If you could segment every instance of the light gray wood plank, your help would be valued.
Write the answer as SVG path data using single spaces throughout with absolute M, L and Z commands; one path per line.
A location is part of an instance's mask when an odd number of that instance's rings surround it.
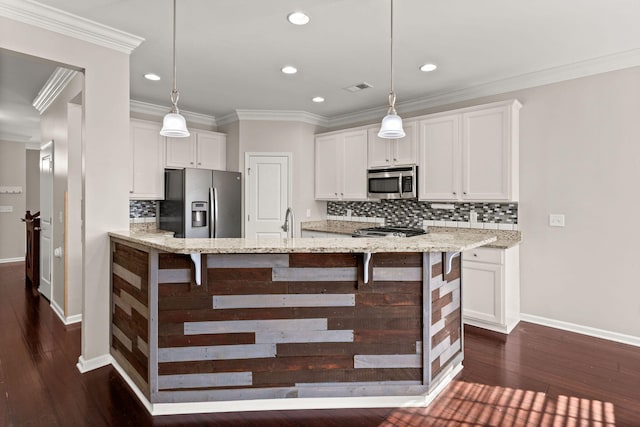
M 213 321 L 193 322 L 184 322 L 184 335 L 190 335 L 212 334 L 233 333 L 241 333 L 263 331 L 300 330 L 327 330 L 327 319 L 323 318 L 318 318 L 314 319 L 284 319 L 262 320 Z
M 461 343 L 460 339 L 459 339 L 454 342 L 446 349 L 441 353 L 439 357 L 441 366 L 444 366 L 451 357 L 461 350 Z
M 330 342 L 354 342 L 354 334 L 353 330 L 335 330 L 317 331 L 295 330 L 293 331 L 270 331 L 256 332 L 255 339 L 256 343 L 307 343 Z
M 261 268 L 284 267 L 289 267 L 289 254 L 209 254 L 207 257 L 207 268 Z
M 213 296 L 213 309 L 256 308 L 297 307 L 326 307 L 349 306 L 355 306 L 355 294 L 266 294 L 262 295 L 245 295 Z
M 259 358 L 268 358 L 276 356 L 276 344 L 248 344 L 244 345 L 208 346 L 161 348 L 158 352 L 158 363 L 187 361 L 210 360 L 250 359 Z
M 325 382 L 303 383 L 296 383 L 295 386 L 299 388 L 307 388 L 330 387 L 343 387 L 347 386 L 360 387 L 367 387 L 374 386 L 372 387 L 383 386 L 405 386 L 422 385 L 421 381 L 403 380 L 397 380 L 395 381 L 373 381 L 351 382 Z
M 339 268 L 273 268 L 272 273 L 272 280 L 275 281 L 357 281 L 357 267 L 341 267 Z
M 252 388 L 238 389 L 216 390 L 194 390 L 172 391 L 162 391 L 157 394 L 155 403 L 172 403 L 195 402 L 211 402 L 220 401 L 243 400 L 273 399 L 284 398 L 294 398 L 298 397 L 296 388 L 291 387 L 283 387 L 279 388 Z
M 426 386 L 422 385 L 403 385 L 355 386 L 343 384 L 335 387 L 299 387 L 298 398 L 344 397 L 381 396 L 416 396 L 425 394 L 428 391 Z
M 132 296 L 123 290 L 120 290 L 120 299 L 130 306 L 146 319 L 150 318 L 149 317 L 149 308 L 136 299 Z
M 141 277 L 135 274 L 124 267 L 116 263 L 112 263 L 112 269 L 113 273 L 118 276 L 124 280 L 128 283 L 140 290 L 141 288 Z
M 130 305 L 126 302 L 119 296 L 117 294 L 113 293 L 112 295 L 113 299 L 114 307 L 117 306 L 121 308 L 127 315 L 131 316 L 131 309 L 132 311 L 131 305 Z
M 148 357 L 149 355 L 149 348 L 148 343 L 138 336 L 136 338 L 136 345 L 139 350 L 145 355 Z
M 132 340 L 128 337 L 114 324 L 112 325 L 112 329 L 113 335 L 128 349 L 126 350 L 132 351 Z
M 430 358 L 429 362 L 433 362 L 435 359 L 439 358 L 441 354 L 443 354 L 451 345 L 450 338 L 448 335 L 445 339 L 431 348 Z
M 252 372 L 223 372 L 225 373 L 195 374 L 171 375 L 160 375 L 158 378 L 158 385 L 160 390 L 171 389 L 200 388 L 209 388 L 235 386 L 248 386 L 252 385 Z
M 418 368 L 422 367 L 422 354 L 403 354 L 399 355 L 354 355 L 354 368 Z
M 422 281 L 423 273 L 423 269 L 420 267 L 377 267 L 373 269 L 373 278 L 374 282 L 383 281 Z
M 162 269 L 158 271 L 158 283 L 166 284 L 177 283 L 191 283 L 191 269 Z

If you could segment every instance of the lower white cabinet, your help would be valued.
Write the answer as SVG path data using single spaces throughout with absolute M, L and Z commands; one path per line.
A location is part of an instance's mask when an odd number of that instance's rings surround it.
M 463 282 L 462 294 L 463 323 L 507 334 L 517 325 L 520 319 L 519 245 L 507 249 L 479 248 L 463 252 L 462 278 Z

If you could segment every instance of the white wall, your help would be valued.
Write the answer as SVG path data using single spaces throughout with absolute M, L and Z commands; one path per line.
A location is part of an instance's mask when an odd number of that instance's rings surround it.
M 239 170 L 244 171 L 244 153 L 249 152 L 292 152 L 292 205 L 296 218 L 296 235 L 300 235 L 299 222 L 314 219 L 324 219 L 326 215 L 326 202 L 319 202 L 314 199 L 314 135 L 321 130 L 316 126 L 300 122 L 268 121 L 239 121 L 238 148 L 238 158 Z M 307 209 L 311 209 L 311 216 L 307 219 L 306 214 Z
M 19 219 L 24 217 L 26 209 L 26 156 L 24 143 L 4 141 L 0 141 L 0 186 L 21 186 L 24 191 L 20 194 L 0 194 L 0 206 L 13 206 L 13 213 L 0 213 L 0 261 L 11 261 L 24 260 L 26 248 L 26 235 L 24 223 Z
M 25 192 L 26 196 L 26 210 L 30 210 L 32 214 L 38 212 L 40 209 L 40 186 L 39 177 L 40 179 L 39 170 L 39 158 L 40 154 L 39 150 L 27 149 L 26 152 L 26 188 Z
M 84 213 L 83 310 L 81 367 L 89 368 L 105 362 L 109 351 L 109 302 L 110 286 L 109 243 L 108 230 L 128 230 L 129 98 L 129 55 L 6 18 L 0 17 L 0 47 L 76 67 L 85 71 L 83 148 L 84 152 Z

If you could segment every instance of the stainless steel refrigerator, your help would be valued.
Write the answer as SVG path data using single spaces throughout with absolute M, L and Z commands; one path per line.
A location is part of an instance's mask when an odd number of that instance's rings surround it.
M 159 229 L 173 231 L 176 237 L 198 238 L 241 237 L 241 173 L 233 172 L 186 168 L 178 170 L 165 169 L 165 200 L 159 202 Z

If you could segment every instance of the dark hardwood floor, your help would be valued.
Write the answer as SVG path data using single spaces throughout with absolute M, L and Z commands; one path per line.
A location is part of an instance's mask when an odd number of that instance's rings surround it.
M 75 367 L 80 351 L 80 326 L 64 327 L 42 296 L 24 285 L 24 263 L 0 264 L 0 426 L 311 426 L 486 426 L 640 426 L 640 348 L 625 345 L 522 322 L 506 341 L 466 331 L 465 336 L 465 369 L 429 408 L 400 408 L 228 413 L 151 417 L 112 368 L 106 367 L 81 375 Z

